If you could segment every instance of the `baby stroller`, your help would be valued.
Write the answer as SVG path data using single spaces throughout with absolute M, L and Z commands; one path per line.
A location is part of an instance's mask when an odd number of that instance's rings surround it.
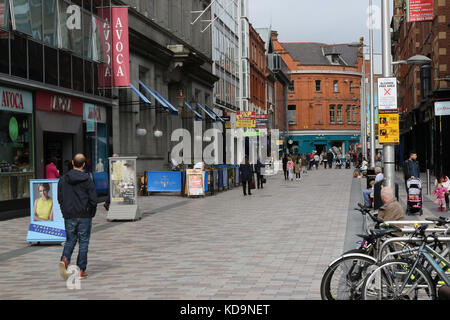
M 422 188 L 422 184 L 420 179 L 414 178 L 410 178 L 407 182 L 407 194 L 406 205 L 407 203 L 406 213 L 407 215 L 417 213 L 415 212 L 420 212 L 420 215 L 424 214 L 423 213 L 423 205 Z

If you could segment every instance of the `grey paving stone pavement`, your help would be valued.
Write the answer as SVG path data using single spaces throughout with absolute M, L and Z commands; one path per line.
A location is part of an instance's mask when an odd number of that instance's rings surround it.
M 81 289 L 69 290 L 59 275 L 57 266 L 62 250 L 61 245 L 30 246 L 25 241 L 29 217 L 0 222 L 0 299 L 172 299 L 226 299 L 274 299 L 312 300 L 320 298 L 320 282 L 327 265 L 343 252 L 349 217 L 351 192 L 360 194 L 360 189 L 353 187 L 353 170 L 319 169 L 304 175 L 301 181 L 285 181 L 282 174 L 270 177 L 263 190 L 253 190 L 253 196 L 243 197 L 241 186 L 209 197 L 194 199 L 170 195 L 155 195 L 139 198 L 139 205 L 144 214 L 143 219 L 135 222 L 107 222 L 104 207 L 100 204 L 94 221 L 89 250 L 88 278 L 81 281 Z M 76 247 L 72 260 L 74 264 L 78 251 Z

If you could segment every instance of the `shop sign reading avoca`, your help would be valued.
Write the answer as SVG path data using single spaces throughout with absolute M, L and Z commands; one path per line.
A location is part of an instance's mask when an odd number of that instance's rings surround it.
M 5 87 L 0 87 L 0 110 L 16 112 L 23 113 L 32 113 L 33 107 L 32 93 L 26 91 L 13 89 Z

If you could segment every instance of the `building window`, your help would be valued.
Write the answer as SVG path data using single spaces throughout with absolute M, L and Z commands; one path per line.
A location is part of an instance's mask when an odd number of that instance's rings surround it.
M 349 90 L 350 93 L 353 93 L 353 81 L 350 81 Z
M 353 124 L 356 124 L 357 122 L 358 117 L 357 116 L 357 106 L 352 106 L 353 116 Z
M 352 122 L 352 107 L 349 105 L 348 104 L 346 108 L 347 124 L 351 124 Z
M 342 105 L 338 105 L 337 108 L 337 123 L 341 124 L 343 123 L 343 119 L 342 115 L 343 111 L 343 107 Z
M 289 82 L 288 91 L 291 92 L 295 92 L 295 81 L 291 81 Z
M 316 92 L 321 92 L 321 80 L 316 80 L 315 83 L 315 88 Z
M 333 89 L 334 93 L 340 92 L 339 91 L 338 84 L 338 80 L 334 80 L 333 83 Z
M 330 105 L 329 108 L 330 124 L 335 124 L 336 119 L 335 118 L 335 107 L 337 106 L 333 105 Z
M 295 124 L 297 123 L 296 118 L 297 120 L 296 111 L 296 105 L 288 105 L 288 124 L 290 125 Z

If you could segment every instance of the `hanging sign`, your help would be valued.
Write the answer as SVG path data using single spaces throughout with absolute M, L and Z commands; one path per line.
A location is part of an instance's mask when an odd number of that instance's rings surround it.
M 434 17 L 434 7 L 433 9 L 434 0 L 407 0 L 407 22 L 426 21 L 432 21 Z
M 101 38 L 103 50 L 105 55 L 104 60 L 106 61 L 106 65 L 100 69 L 103 74 L 103 78 L 100 83 L 106 87 L 112 77 L 112 85 L 115 87 L 129 87 L 130 83 L 129 45 L 128 7 L 113 7 L 99 10 L 99 14 L 106 22 L 99 30 L 103 31 Z
M 397 110 L 397 79 L 394 77 L 390 78 L 378 78 L 378 106 L 379 110 Z
M 400 142 L 399 121 L 399 115 L 397 111 L 393 110 L 394 111 L 380 111 L 379 114 L 378 124 L 378 128 L 379 144 L 397 144 Z
M 435 102 L 435 116 L 443 116 L 450 115 L 450 101 L 442 101 L 438 102 Z
M 237 111 L 236 116 L 236 128 L 247 127 L 255 128 L 256 126 L 256 116 L 255 112 L 243 111 Z

